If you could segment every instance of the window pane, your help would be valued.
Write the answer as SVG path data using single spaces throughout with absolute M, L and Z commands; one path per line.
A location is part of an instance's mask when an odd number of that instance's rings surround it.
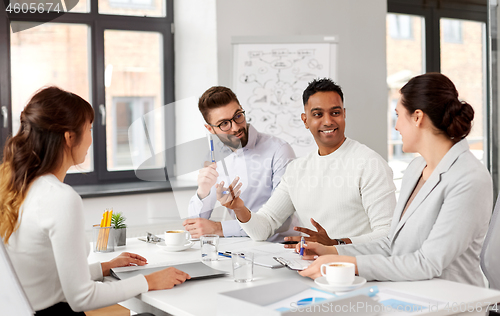
M 89 58 L 88 39 L 89 29 L 87 25 L 72 24 L 46 23 L 15 33 L 11 33 L 12 114 L 13 119 L 12 123 L 14 135 L 18 131 L 20 124 L 20 113 L 33 94 L 42 87 L 54 85 L 79 95 L 85 100 L 90 101 L 89 84 Z M 77 168 L 72 168 L 69 172 L 93 171 L 91 148 L 84 163 Z M 29 22 L 11 22 L 15 24 L 24 24 Z
M 440 24 L 441 22 L 441 32 L 442 36 L 441 37 L 443 42 L 452 43 L 462 43 L 462 22 L 461 20 L 451 19 L 441 19 Z
M 484 162 L 485 136 L 487 134 L 485 130 L 486 124 L 484 123 L 486 110 L 486 79 L 485 56 L 486 52 L 485 39 L 485 23 L 465 20 L 459 20 L 441 19 L 441 72 L 450 78 L 454 83 L 459 93 L 459 98 L 469 103 L 473 107 L 475 112 L 472 130 L 467 138 L 470 146 L 471 151 L 475 154 L 477 158 Z M 448 41 L 444 26 L 451 23 L 452 21 L 456 25 L 461 25 L 460 30 L 461 41 Z
M 401 14 L 388 14 L 387 18 L 388 20 L 388 30 L 391 37 L 395 39 L 413 39 L 413 25 L 412 16 Z
M 408 164 L 415 156 L 415 154 L 402 153 L 402 143 L 400 134 L 395 129 L 396 119 L 395 108 L 400 95 L 399 90 L 410 79 L 415 76 L 423 73 L 425 68 L 424 47 L 424 27 L 425 23 L 423 17 L 417 16 L 398 14 L 387 14 L 387 72 L 388 94 L 388 156 L 389 164 L 393 170 L 395 179 L 402 179 L 402 173 L 406 168 Z M 400 23 L 398 36 L 394 36 L 394 24 L 396 20 Z M 401 21 L 405 21 L 404 28 Z M 399 184 L 397 180 L 395 184 Z
M 160 33 L 127 31 L 106 30 L 104 34 L 105 46 L 105 75 L 106 97 L 106 129 L 107 167 L 109 171 L 128 170 L 133 169 L 133 161 L 143 161 L 150 157 L 153 148 L 164 148 L 164 118 L 160 110 L 158 115 L 144 115 L 160 108 L 163 104 L 162 83 L 162 37 Z M 148 168 L 160 168 L 164 166 L 163 153 L 155 153 L 157 158 L 149 161 Z M 147 126 L 147 135 L 149 139 L 144 139 L 144 126 Z M 131 124 L 137 120 L 143 120 L 143 124 Z M 134 144 L 133 148 L 129 147 L 130 141 Z
M 99 0 L 99 13 L 103 14 L 124 15 L 142 16 L 157 17 L 162 17 L 166 16 L 166 0 Z

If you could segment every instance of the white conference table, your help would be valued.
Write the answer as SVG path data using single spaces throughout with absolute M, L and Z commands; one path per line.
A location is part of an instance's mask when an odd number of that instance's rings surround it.
M 311 279 L 302 277 L 296 272 L 286 268 L 272 269 L 255 265 L 253 281 L 248 283 L 237 283 L 233 281 L 231 262 L 229 258 L 220 257 L 219 261 L 206 263 L 213 268 L 229 272 L 229 276 L 218 278 L 188 281 L 169 290 L 153 291 L 141 294 L 120 304 L 136 312 L 151 312 L 158 316 L 162 315 L 191 316 L 217 315 L 217 293 L 232 291 L 290 279 L 297 279 L 307 283 L 311 286 L 318 287 Z M 473 313 L 466 313 L 470 315 L 485 315 L 486 306 L 495 302 L 500 302 L 500 291 L 497 291 L 439 279 L 423 281 L 403 282 L 367 282 L 363 287 L 378 286 L 380 290 L 385 289 L 390 289 L 407 293 L 417 296 L 441 301 L 449 303 L 450 309 L 444 310 L 415 312 L 411 314 L 426 315 L 457 315 L 469 308 Z M 166 252 L 156 245 L 140 241 L 136 238 L 128 238 L 126 247 L 115 247 L 115 252 L 109 253 L 91 253 L 89 257 L 89 263 L 98 261 L 102 262 L 110 260 L 122 252 L 133 252 L 145 257 L 150 264 L 164 263 L 169 264 L 192 262 L 201 260 L 199 241 L 192 248 L 179 252 Z M 224 246 L 231 247 L 239 246 L 243 250 L 260 245 L 266 244 L 266 242 L 255 242 L 247 238 L 220 238 L 219 249 L 224 250 Z M 107 277 L 106 281 L 115 281 L 113 277 Z M 380 315 L 394 315 L 391 313 L 381 313 Z

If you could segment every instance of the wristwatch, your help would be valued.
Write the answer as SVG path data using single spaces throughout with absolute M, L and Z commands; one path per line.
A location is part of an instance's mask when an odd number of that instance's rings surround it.
M 345 245 L 346 243 L 344 240 L 340 239 L 334 239 L 336 240 L 338 244 L 336 245 Z

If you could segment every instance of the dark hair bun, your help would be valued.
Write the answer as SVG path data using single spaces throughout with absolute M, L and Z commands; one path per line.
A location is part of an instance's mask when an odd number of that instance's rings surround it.
M 430 119 L 433 125 L 445 134 L 455 142 L 459 141 L 470 133 L 474 116 L 474 111 L 471 105 L 458 99 L 458 92 L 452 81 L 447 77 L 440 73 L 427 73 L 413 78 L 401 88 L 402 100 L 402 104 L 410 114 L 414 113 L 418 109 L 425 113 Z
M 446 108 L 441 125 L 446 132 L 450 137 L 454 139 L 459 140 L 466 137 L 470 133 L 472 126 L 472 121 L 474 117 L 474 111 L 471 105 L 466 102 L 462 102 L 457 99 L 451 101 Z

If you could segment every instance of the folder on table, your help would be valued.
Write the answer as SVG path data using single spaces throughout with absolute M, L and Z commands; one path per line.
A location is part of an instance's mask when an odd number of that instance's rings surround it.
M 219 277 L 227 275 L 228 273 L 224 271 L 214 269 L 208 266 L 201 262 L 192 262 L 194 263 L 189 263 L 172 265 L 160 264 L 140 266 L 135 266 L 114 268 L 110 269 L 111 275 L 118 279 L 126 279 L 140 274 L 145 275 L 162 270 L 169 267 L 173 267 L 184 272 L 189 274 L 191 278 L 190 280 L 210 278 Z

